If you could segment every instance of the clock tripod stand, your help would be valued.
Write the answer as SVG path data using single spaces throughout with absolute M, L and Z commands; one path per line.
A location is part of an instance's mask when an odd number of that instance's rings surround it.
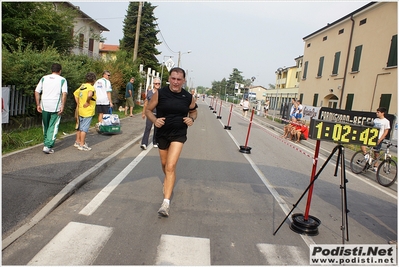
M 342 223 L 341 227 L 342 235 L 342 242 L 344 245 L 345 241 L 349 241 L 348 216 L 347 200 L 346 183 L 349 181 L 346 179 L 345 166 L 344 148 L 342 144 L 338 144 L 333 150 L 318 172 L 314 176 L 308 186 L 302 194 L 291 210 L 287 215 L 273 234 L 274 236 L 286 220 L 297 206 L 304 196 L 309 190 L 322 172 L 325 167 L 334 155 L 337 151 L 338 152 L 334 175 L 334 176 L 338 176 L 338 171 L 339 165 L 341 168 L 341 182 L 340 186 L 341 194 L 341 201 Z M 318 234 L 318 230 L 317 227 L 321 224 L 320 220 L 313 216 L 308 216 L 298 213 L 292 215 L 292 222 L 290 226 L 290 229 L 300 234 L 308 235 L 313 236 Z

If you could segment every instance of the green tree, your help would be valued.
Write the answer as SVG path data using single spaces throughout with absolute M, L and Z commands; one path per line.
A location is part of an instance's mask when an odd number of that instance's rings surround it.
M 233 95 L 235 92 L 235 84 L 237 83 L 244 84 L 244 77 L 240 74 L 243 73 L 236 68 L 234 68 L 232 73 L 231 73 L 227 82 L 227 92 L 229 95 Z
M 198 93 L 203 94 L 205 93 L 207 89 L 206 88 L 202 86 L 198 86 L 196 89 Z
M 59 53 L 68 53 L 74 45 L 74 40 L 70 33 L 73 31 L 73 20 L 75 11 L 67 8 L 62 5 L 57 5 L 57 11 L 52 2 L 2 2 L 2 43 L 11 51 L 21 48 L 23 49 L 31 45 L 33 49 L 42 50 L 52 45 Z
M 159 71 L 160 69 L 156 55 L 161 54 L 155 47 L 161 43 L 156 36 L 159 30 L 156 30 L 156 19 L 154 16 L 153 12 L 156 7 L 148 2 L 144 2 L 142 9 L 139 40 L 137 57 L 139 62 L 143 65 L 145 70 L 149 68 Z M 137 23 L 139 2 L 130 2 L 128 8 L 124 21 L 123 32 L 124 36 L 120 42 L 120 50 L 126 50 L 129 54 L 133 55 L 135 40 Z
M 216 96 L 216 95 L 220 90 L 221 86 L 221 82 L 219 81 L 213 81 L 212 84 L 211 90 L 209 94 L 212 95 Z
M 232 73 L 231 73 L 229 78 L 227 81 L 224 77 L 221 81 L 213 81 L 211 90 L 208 94 L 216 95 L 216 92 L 220 97 L 224 97 L 225 95 L 226 94 L 231 95 L 229 96 L 234 95 L 235 91 L 235 84 L 237 83 L 246 85 L 246 82 L 241 74 L 242 72 L 240 71 L 236 68 L 234 68 Z

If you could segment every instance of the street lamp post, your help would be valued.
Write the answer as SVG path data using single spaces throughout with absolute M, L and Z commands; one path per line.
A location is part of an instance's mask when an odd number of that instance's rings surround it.
M 188 54 L 192 52 L 191 50 L 187 51 L 189 52 L 181 53 L 181 51 L 179 51 L 178 56 L 178 67 L 180 67 L 181 55 L 186 54 Z
M 251 77 L 251 82 L 249 90 L 249 96 L 253 96 L 252 95 L 252 91 L 251 87 L 253 86 L 253 82 L 255 81 L 256 77 L 252 76 L 254 77 Z M 250 98 L 252 97 L 248 97 Z
M 189 88 L 187 89 L 190 89 L 190 85 L 191 75 L 189 73 L 194 71 L 192 70 L 188 70 L 187 68 L 186 73 L 186 81 L 184 87 L 188 88 L 187 87 Z
M 226 90 L 227 88 L 227 83 L 226 81 L 225 88 L 225 95 L 224 93 L 225 97 L 225 102 L 227 102 Z
M 276 90 L 277 88 L 276 93 L 276 98 L 274 110 L 273 120 L 274 122 L 276 112 L 276 108 L 278 108 L 278 90 L 281 85 L 281 75 L 283 71 L 283 68 L 279 67 L 276 71 L 275 73 L 276 73 L 278 81 L 277 79 L 277 81 Z
M 161 87 L 162 85 L 163 71 L 163 70 L 165 63 L 165 57 L 169 57 L 170 60 L 173 56 L 164 56 L 163 59 L 161 73 Z

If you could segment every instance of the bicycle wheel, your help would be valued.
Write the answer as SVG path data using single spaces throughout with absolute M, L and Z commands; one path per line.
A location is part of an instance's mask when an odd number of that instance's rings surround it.
M 353 173 L 358 174 L 364 171 L 366 167 L 367 161 L 362 151 L 357 151 L 352 157 L 351 161 L 350 162 L 350 167 Z
M 376 175 L 377 179 L 378 182 L 383 186 L 388 187 L 394 183 L 397 177 L 397 164 L 393 159 L 389 158 L 387 159 L 382 161 L 378 167 Z

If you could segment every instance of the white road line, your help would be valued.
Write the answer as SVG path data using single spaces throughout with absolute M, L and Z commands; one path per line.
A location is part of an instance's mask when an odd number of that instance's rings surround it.
M 265 185 L 274 198 L 277 202 L 284 213 L 285 215 L 289 214 L 290 210 L 291 210 L 288 205 L 279 194 L 274 187 L 257 166 L 252 160 L 248 154 L 243 153 L 244 156 L 258 175 L 261 180 Z M 310 244 L 315 244 L 314 240 L 309 236 L 304 235 L 300 235 L 300 236 L 304 241 L 307 245 L 309 248 Z M 239 148 L 238 142 L 236 140 L 232 134 L 228 131 L 227 132 L 228 134 Z M 291 217 L 287 218 L 292 222 L 292 221 Z
M 148 150 L 144 150 L 127 166 L 105 187 L 79 212 L 79 214 L 89 216 L 95 212 L 96 210 L 105 200 L 112 192 L 125 178 L 137 165 L 151 149 L 154 146 L 150 145 L 147 149 Z
M 397 192 L 396 194 L 392 194 L 391 191 L 387 191 L 390 189 L 385 187 L 384 188 L 380 185 L 376 183 L 371 181 L 367 178 L 365 178 L 348 171 L 346 171 L 346 173 L 359 180 L 371 186 L 375 189 L 384 193 L 384 194 L 389 196 L 397 200 Z
M 284 265 L 309 265 L 309 262 L 305 260 L 306 256 L 302 253 L 298 247 L 294 246 L 277 245 L 271 244 L 257 244 L 257 247 L 264 256 L 267 261 L 267 265 L 277 266 Z
M 93 263 L 112 234 L 113 228 L 95 225 L 86 224 L 74 222 L 71 222 L 66 226 L 27 264 L 30 265 L 38 265 L 42 266 L 49 265 L 57 266 L 76 265 L 89 265 Z
M 206 238 L 188 237 L 172 235 L 162 235 L 157 250 L 157 254 L 156 261 L 155 265 L 159 265 L 192 266 L 211 266 L 210 247 L 210 240 Z
M 354 174 L 350 171 L 348 171 L 348 169 L 347 164 L 351 161 L 346 159 L 345 158 L 346 166 L 346 173 L 354 177 L 360 181 L 365 183 L 371 186 L 375 189 L 382 192 L 387 195 L 397 200 L 397 193 L 391 193 L 391 192 L 388 188 L 384 188 L 380 185 L 370 181 L 359 175 Z M 264 130 L 269 132 L 272 135 L 277 138 L 277 137 L 274 133 L 275 131 L 270 129 L 262 124 L 257 122 L 256 120 L 253 120 L 252 124 L 256 125 Z M 310 156 L 314 151 L 302 145 L 300 145 L 301 149 L 308 152 Z M 322 155 L 320 153 L 318 158 L 324 161 L 328 158 Z M 234 111 L 237 115 L 242 117 L 240 113 Z M 233 140 L 239 148 L 240 145 L 233 139 Z M 326 149 L 320 148 L 321 149 L 327 152 L 328 152 Z M 228 132 L 231 137 L 233 138 L 231 134 Z
M 138 140 L 142 138 L 141 136 L 137 136 L 136 138 L 129 142 L 107 157 L 96 164 L 91 168 L 83 173 L 73 180 L 68 184 L 37 213 L 30 221 L 23 225 L 14 232 L 2 240 L 2 251 L 6 248 L 40 221 L 63 202 L 67 198 L 88 179 L 92 173 L 96 171 L 100 168 L 105 164 L 110 161 L 123 151 L 128 148 Z

